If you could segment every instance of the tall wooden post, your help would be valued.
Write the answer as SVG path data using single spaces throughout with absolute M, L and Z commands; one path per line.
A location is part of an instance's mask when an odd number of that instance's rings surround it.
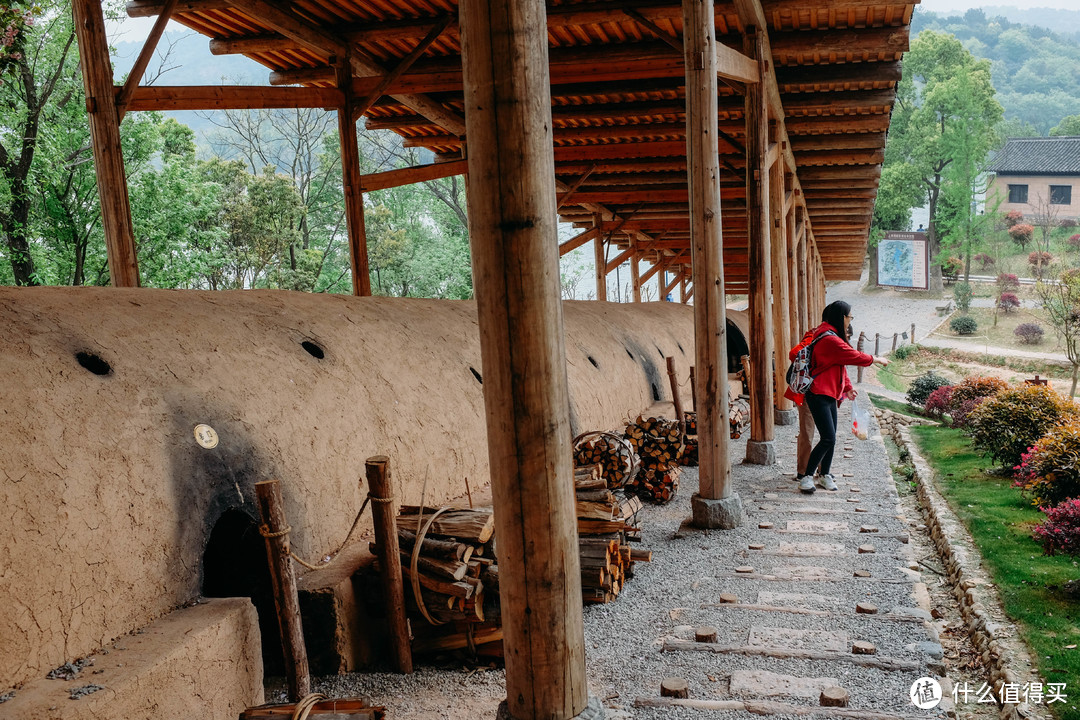
M 792 345 L 796 344 L 804 332 L 800 323 L 800 315 L 797 264 L 798 264 L 798 239 L 796 233 L 794 199 L 793 199 L 792 206 L 785 215 L 785 227 L 789 292 L 788 312 L 789 336 Z M 793 176 L 787 175 L 788 181 L 787 186 L 792 187 L 790 180 Z
M 355 101 L 350 60 L 346 57 L 340 59 L 337 67 L 338 85 L 344 96 L 343 106 L 338 109 L 339 138 L 342 167 L 345 212 L 349 241 L 353 296 L 371 296 L 370 272 L 367 249 L 363 194 L 359 160 L 359 153 L 354 112 Z
M 503 712 L 515 720 L 567 720 L 596 704 L 587 695 L 575 500 L 573 495 L 571 435 L 558 255 L 555 183 L 545 4 L 543 0 L 462 0 L 459 10 L 467 134 L 471 147 L 485 150 L 469 153 L 469 227 L 482 356 L 489 459 L 500 562 L 500 594 L 504 639 L 507 697 Z
M 731 486 L 728 423 L 726 323 L 718 147 L 716 50 L 713 0 L 682 0 L 686 87 L 687 156 L 695 329 L 696 407 L 699 448 L 699 492 L 692 498 L 693 520 L 700 527 L 735 528 L 742 522 L 741 501 Z
M 773 354 L 774 350 L 773 319 L 770 305 L 772 298 L 772 284 L 769 200 L 770 188 L 767 158 L 768 122 L 766 94 L 763 81 L 746 85 L 745 108 L 746 136 L 746 194 L 749 254 L 750 368 L 751 436 L 747 443 L 746 461 L 755 464 L 770 465 L 775 463 L 774 432 Z M 751 26 L 746 28 L 744 39 L 744 53 L 758 62 L 760 78 L 764 79 L 767 75 L 764 69 L 765 56 L 763 31 Z
M 639 255 L 635 251 L 630 257 L 630 265 L 631 281 L 633 297 L 633 301 L 638 303 L 642 302 L 641 284 L 639 262 Z M 630 242 L 632 247 L 636 244 L 636 239 L 632 238 Z
M 606 263 L 607 265 L 605 250 L 603 233 L 602 232 L 596 236 L 594 243 L 595 277 L 596 287 L 596 300 L 604 301 L 608 300 L 606 278 L 607 274 Z M 602 216 L 598 214 L 594 216 L 594 225 L 601 228 Z
M 770 243 L 773 296 L 771 300 L 775 357 L 772 366 L 772 375 L 775 404 L 774 420 L 777 425 L 794 425 L 797 421 L 797 413 L 792 402 L 784 394 L 786 383 L 785 377 L 788 364 L 787 352 L 792 345 L 790 323 L 790 294 L 787 223 L 784 211 L 785 196 L 784 169 L 782 160 L 777 160 L 769 171 L 770 190 L 769 195 Z
M 97 186 L 100 200 L 110 278 L 114 287 L 138 287 L 140 283 L 127 183 L 122 152 L 112 70 L 102 8 L 101 0 L 72 0 L 72 10 L 83 76 Z
M 310 693 L 310 674 L 302 627 L 297 588 L 290 555 L 288 522 L 285 516 L 279 481 L 272 480 L 255 483 L 256 497 L 269 560 L 269 568 L 284 656 L 289 699 L 295 703 Z
M 401 561 L 396 522 L 396 507 L 393 501 L 393 491 L 389 473 L 389 459 L 385 456 L 372 456 L 365 461 L 365 471 L 372 503 L 372 518 L 378 556 L 380 563 L 391 648 L 395 668 L 401 673 L 413 673 L 413 667 L 408 620 L 405 615 L 405 605 Z
M 864 352 L 865 332 L 860 332 L 857 342 L 856 349 L 860 352 Z M 864 368 L 860 365 L 857 370 L 857 383 L 862 383 L 863 381 Z
M 812 314 L 810 306 L 811 300 L 808 291 L 808 260 L 805 233 L 801 231 L 799 239 L 797 264 L 796 268 L 798 281 L 798 297 L 800 332 L 800 336 L 816 325 L 816 317 Z

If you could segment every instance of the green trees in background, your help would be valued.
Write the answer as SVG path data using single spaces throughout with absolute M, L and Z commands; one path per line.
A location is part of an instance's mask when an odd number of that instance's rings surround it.
M 191 129 L 158 113 L 128 113 L 123 120 L 121 132 L 142 285 L 150 287 L 210 289 L 277 288 L 314 292 L 352 292 L 336 114 L 313 109 L 216 113 L 210 149 L 198 149 Z M 40 6 L 14 2 L 0 8 L 0 32 L 8 31 L 11 42 L 0 42 L 0 127 L 11 131 L 0 133 L 0 284 L 103 285 L 109 280 L 83 90 L 69 8 L 59 0 Z M 457 177 L 368 194 L 365 199 L 373 291 L 385 295 L 468 298 L 472 289 L 463 182 Z M 424 161 L 391 134 L 360 133 L 362 172 L 374 172 Z
M 887 143 L 879 200 L 875 212 L 875 228 L 881 231 L 906 227 L 910 209 L 926 204 L 930 209 L 931 289 L 942 290 L 940 266 L 935 262 L 942 254 L 942 242 L 959 247 L 965 255 L 965 276 L 970 268 L 970 260 L 981 221 L 970 206 L 990 152 L 996 142 L 995 128 L 1002 119 L 1002 108 L 995 98 L 988 61 L 978 61 L 955 37 L 927 30 L 916 37 L 905 59 Z

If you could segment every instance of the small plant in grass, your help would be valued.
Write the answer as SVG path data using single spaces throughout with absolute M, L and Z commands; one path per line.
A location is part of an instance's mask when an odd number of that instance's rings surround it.
M 1032 251 L 1028 257 L 1028 262 L 1037 276 L 1041 277 L 1044 270 L 1052 263 L 1054 259 L 1051 253 L 1043 251 Z
M 995 259 L 987 253 L 979 253 L 974 256 L 973 260 L 981 264 L 981 270 L 985 271 L 995 265 Z
M 1006 228 L 1011 228 L 1015 226 L 1023 220 L 1023 215 L 1021 211 L 1017 210 L 1009 210 L 1004 216 L 1004 220 Z
M 1080 233 L 1071 235 L 1066 242 L 1070 249 L 1075 250 L 1080 250 Z
M 945 385 L 937 388 L 930 393 L 924 404 L 924 411 L 927 416 L 936 419 L 940 419 L 949 408 L 951 396 L 954 388 L 950 385 Z
M 1022 250 L 1026 249 L 1026 245 L 1031 241 L 1034 232 L 1034 228 L 1031 224 L 1020 223 L 1010 226 L 1008 232 L 1010 237 Z
M 1080 499 L 1074 498 L 1063 502 L 1055 507 L 1045 509 L 1047 520 L 1033 528 L 1033 538 L 1042 545 L 1044 554 L 1049 555 L 1061 554 L 1073 557 L 1080 555 Z
M 1036 323 L 1028 322 L 1021 324 L 1015 328 L 1014 333 L 1023 343 L 1031 345 L 1038 344 L 1042 341 L 1044 335 L 1044 331 L 1042 327 Z
M 1059 227 L 1067 229 L 1076 228 L 1080 223 L 1078 223 L 1077 219 L 1071 218 L 1064 218 L 1059 221 Z
M 1019 308 L 1021 303 L 1016 294 L 1011 292 L 1004 292 L 999 296 L 998 303 L 998 307 L 1008 313 Z
M 1020 285 L 1018 276 L 1015 274 L 1002 272 L 997 276 L 996 284 L 1000 293 L 1010 292 L 1014 292 L 1019 289 Z
M 954 299 L 959 310 L 965 314 L 969 311 L 973 293 L 971 285 L 967 282 L 957 282 L 954 288 Z
M 1032 504 L 1040 507 L 1057 505 L 1067 499 L 1080 497 L 1080 421 L 1071 421 L 1053 428 L 1037 441 L 1029 451 L 1021 455 L 1019 464 L 1014 467 L 1014 486 L 1018 487 L 1032 500 Z
M 906 397 L 910 405 L 917 407 L 922 407 L 925 403 L 932 392 L 938 388 L 952 384 L 949 380 L 933 371 L 930 371 L 912 381 Z
M 978 325 L 975 319 L 969 316 L 956 316 L 950 322 L 950 329 L 959 335 L 972 335 L 978 330 Z
M 941 262 L 941 270 L 943 275 L 951 278 L 955 278 L 963 268 L 963 263 L 961 259 L 956 257 L 949 257 Z
M 1007 467 L 1012 468 L 1021 463 L 1021 456 L 1052 428 L 1064 422 L 1080 418 L 1080 408 L 1069 399 L 1059 394 L 1047 386 L 1026 386 L 1022 388 L 1010 389 L 982 402 L 972 410 L 966 420 L 965 432 L 972 438 L 972 443 L 976 450 Z
M 890 354 L 892 359 L 897 360 L 905 360 L 917 351 L 917 346 L 913 344 L 909 344 L 907 345 L 902 345 Z

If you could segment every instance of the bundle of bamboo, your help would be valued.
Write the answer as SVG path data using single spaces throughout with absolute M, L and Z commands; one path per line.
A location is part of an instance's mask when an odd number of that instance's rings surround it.
M 627 485 L 627 490 L 650 502 L 663 503 L 670 501 L 677 493 L 679 472 L 678 464 L 684 452 L 684 433 L 678 421 L 660 418 L 639 416 L 634 422 L 627 425 L 624 436 L 640 456 L 641 469 Z
M 574 454 L 574 463 L 576 467 L 586 467 L 599 464 L 608 488 L 615 489 L 623 486 L 633 478 L 638 468 L 637 457 L 632 446 L 623 439 L 614 434 L 600 431 L 582 433 L 573 440 Z

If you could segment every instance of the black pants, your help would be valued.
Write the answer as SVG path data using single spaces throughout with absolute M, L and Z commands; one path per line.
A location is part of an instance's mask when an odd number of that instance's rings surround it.
M 829 474 L 833 457 L 835 445 L 838 419 L 838 401 L 833 397 L 826 395 L 818 395 L 807 391 L 804 401 L 812 416 L 820 438 L 818 442 L 811 451 L 804 474 L 813 475 L 817 471 L 822 475 Z

